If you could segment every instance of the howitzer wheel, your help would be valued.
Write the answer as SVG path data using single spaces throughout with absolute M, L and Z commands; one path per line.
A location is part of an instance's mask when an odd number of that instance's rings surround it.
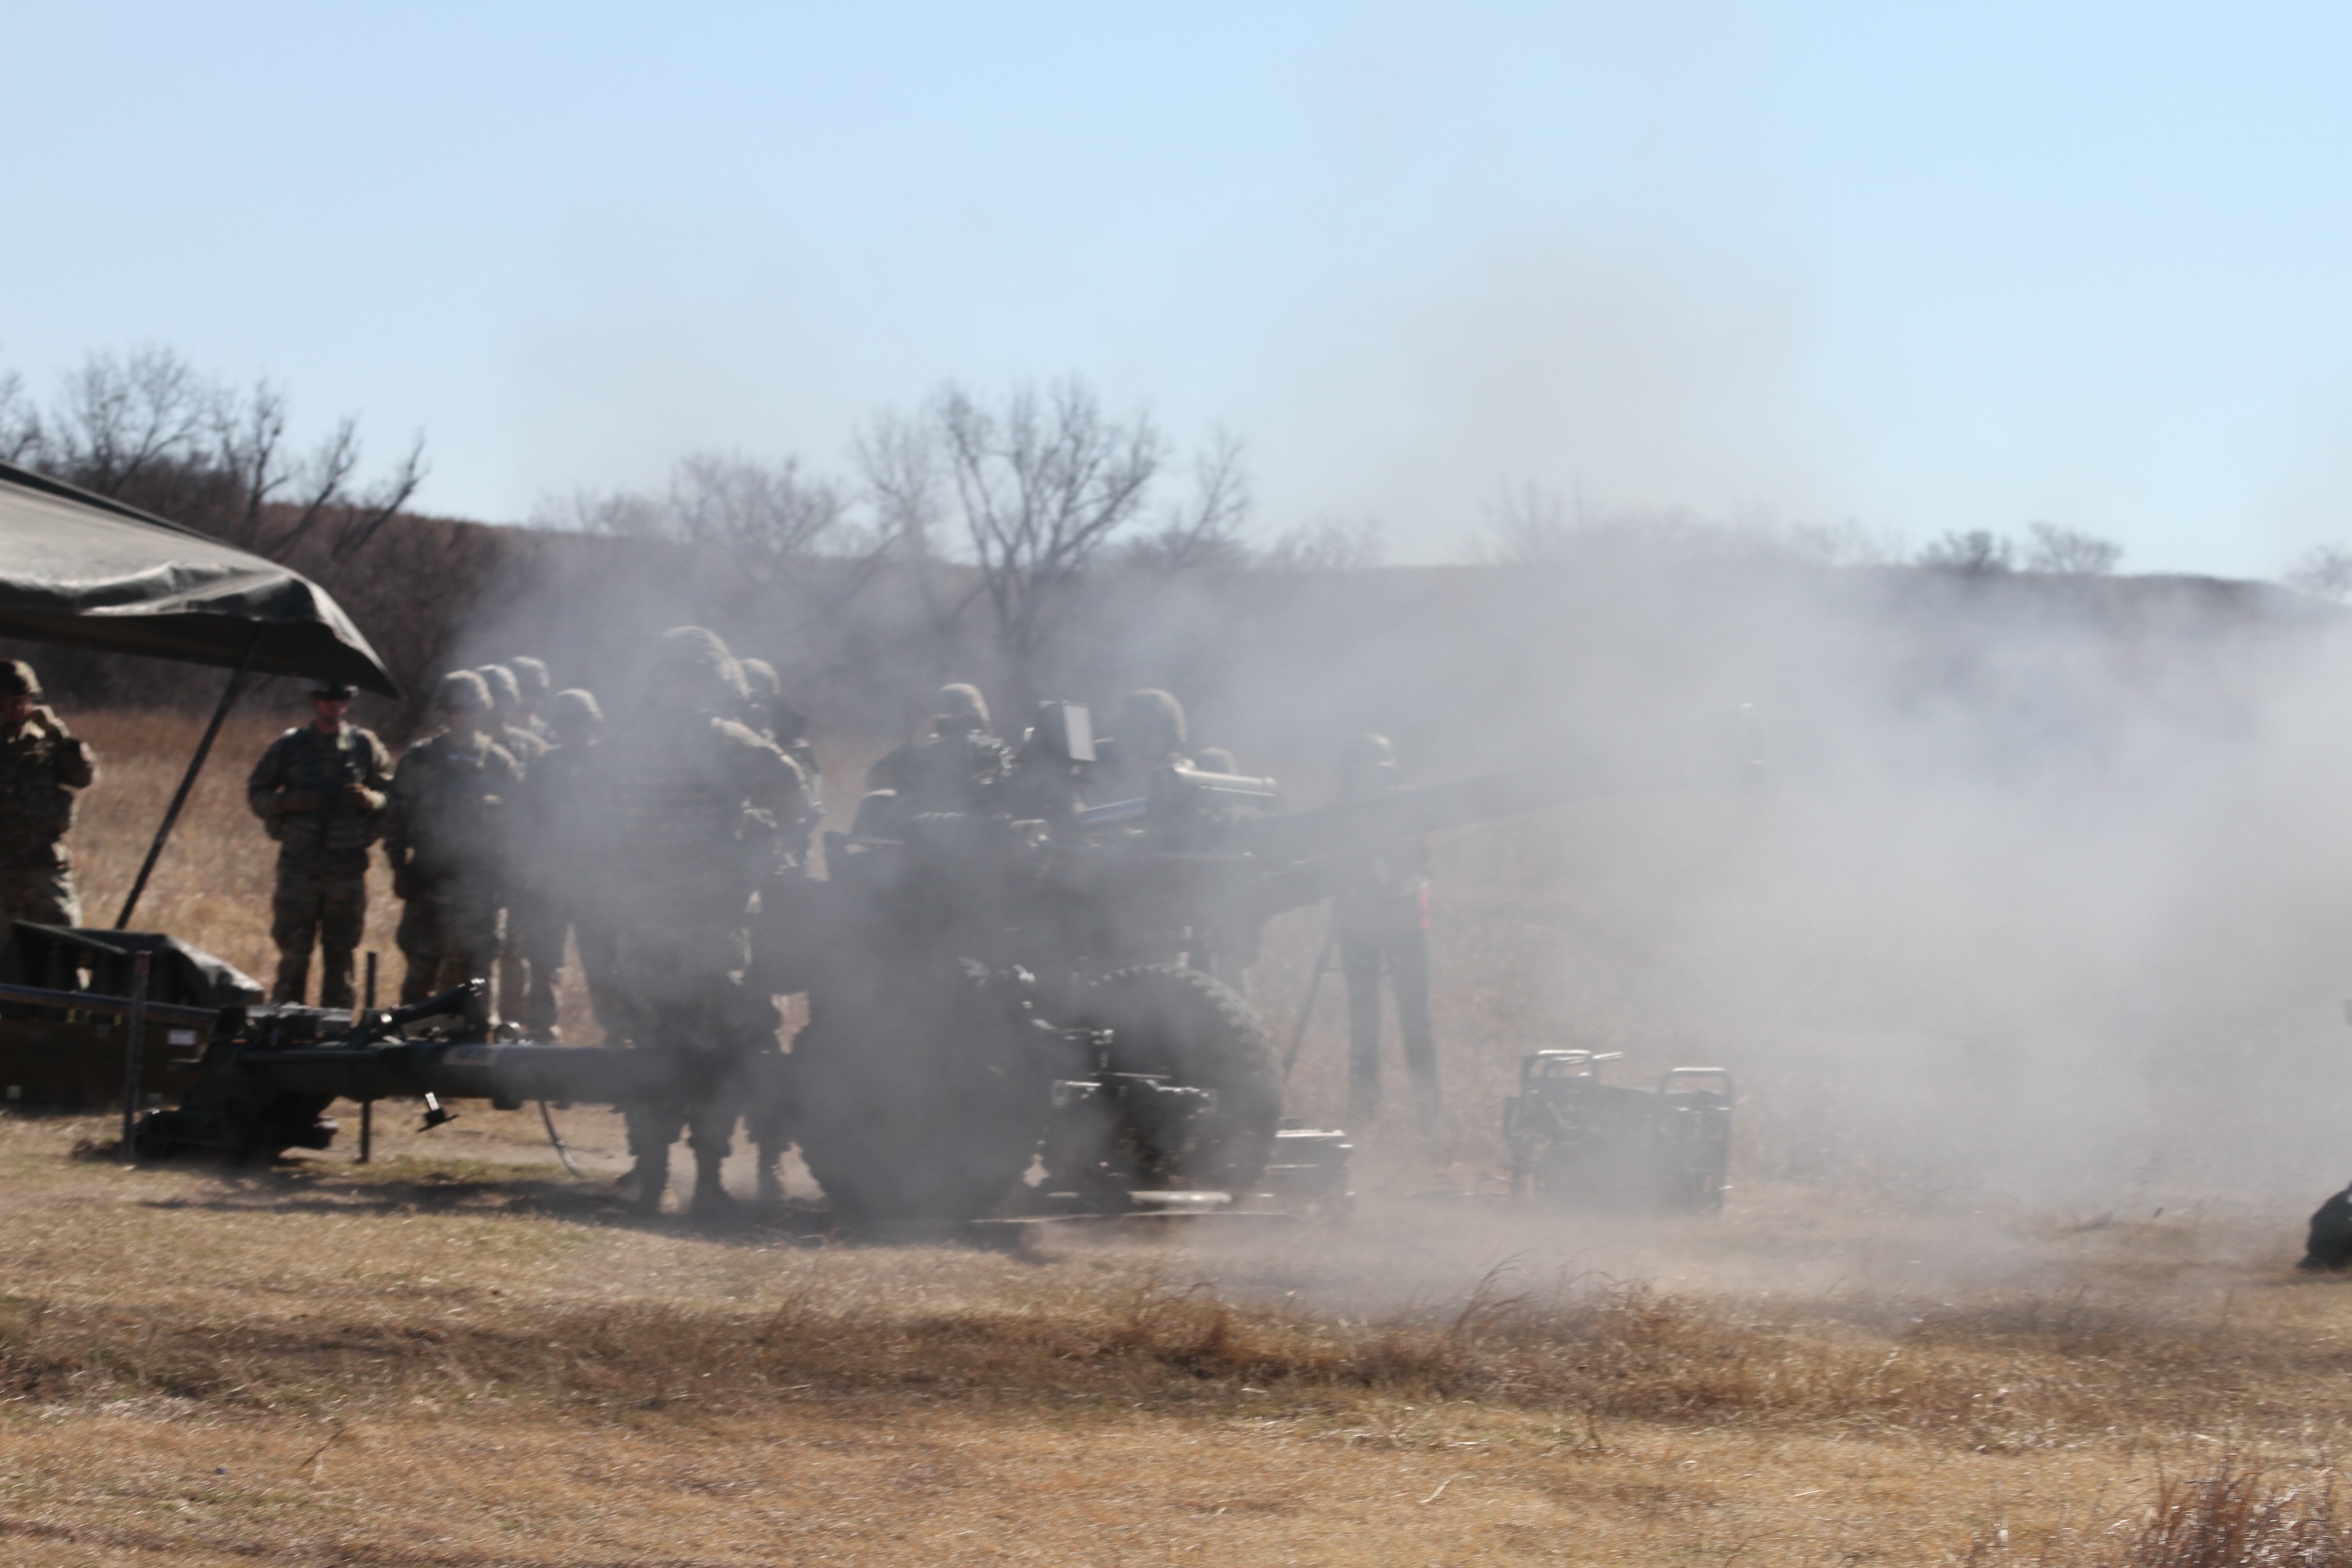
M 1162 1148 L 1148 1128 L 1130 1126 L 1107 1130 L 1109 1136 L 1055 1138 L 1045 1153 L 1053 1180 L 1086 1192 L 1099 1187 L 1107 1173 L 1149 1185 L 1246 1193 L 1255 1189 L 1271 1158 L 1281 1113 L 1279 1078 L 1268 1037 L 1244 997 L 1205 973 L 1175 965 L 1139 965 L 1106 974 L 1078 997 L 1076 1026 L 1110 1032 L 1110 1071 L 1164 1077 L 1171 1085 L 1211 1090 L 1214 1103 L 1206 1113 L 1188 1122 L 1181 1145 Z M 1106 1155 L 1123 1171 L 1103 1171 Z
M 1003 994 L 984 970 L 967 965 L 950 973 L 858 974 L 812 988 L 812 1021 L 795 1038 L 790 1063 L 795 1131 L 803 1160 L 837 1213 L 852 1220 L 962 1220 L 986 1215 L 999 1207 L 1034 1158 L 1049 1101 L 1051 1067 L 1037 1050 L 1024 1008 Z

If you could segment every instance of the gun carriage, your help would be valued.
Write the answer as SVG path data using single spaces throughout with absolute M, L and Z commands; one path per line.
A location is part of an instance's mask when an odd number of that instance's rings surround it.
M 1507 773 L 1365 796 L 1318 809 L 1285 812 L 1274 781 L 1173 766 L 1153 770 L 1140 796 L 1082 808 L 1065 791 L 1006 792 L 1013 810 L 933 813 L 869 795 L 850 833 L 827 835 L 828 881 L 807 889 L 804 907 L 768 939 L 810 998 L 811 1022 L 793 1043 L 788 1080 L 802 1155 L 838 1206 L 865 1215 L 971 1217 L 997 1208 L 1040 1163 L 1043 1191 L 1112 1210 L 1166 1189 L 1255 1192 L 1282 1142 L 1280 1078 L 1265 1030 L 1235 986 L 1270 916 L 1326 897 L 1338 862 L 1420 833 L 1521 813 L 1593 791 L 1591 781 L 1556 773 Z

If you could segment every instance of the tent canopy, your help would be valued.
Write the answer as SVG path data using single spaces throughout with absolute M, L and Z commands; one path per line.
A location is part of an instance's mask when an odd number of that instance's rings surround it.
M 15 466 L 0 462 L 0 636 L 231 668 L 247 659 L 256 671 L 339 680 L 395 698 L 400 689 L 363 636 L 325 590 L 284 566 L 150 514 Z

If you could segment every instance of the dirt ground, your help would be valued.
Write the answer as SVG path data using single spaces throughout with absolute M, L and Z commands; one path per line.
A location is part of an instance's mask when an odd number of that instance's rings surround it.
M 781 1222 L 714 1231 L 626 1218 L 604 1189 L 551 1166 L 535 1114 L 470 1110 L 457 1125 L 422 1135 L 387 1112 L 371 1166 L 337 1149 L 265 1174 L 121 1167 L 74 1149 L 107 1131 L 99 1119 L 0 1120 L 0 1552 L 9 1562 L 433 1564 L 1055 1563 L 1403 1563 L 1996 1561 L 2131 1528 L 2158 1479 L 2245 1454 L 2284 1477 L 2325 1470 L 2352 1431 L 2345 1284 L 2295 1274 L 2277 1216 L 2210 1213 L 2074 1219 L 1876 1211 L 1797 1190 L 1739 1192 L 1722 1218 L 1642 1225 L 1402 1197 L 1373 1199 L 1350 1227 L 1024 1228 L 982 1237 L 864 1243 Z M 565 1133 L 589 1151 L 618 1147 L 609 1116 L 572 1110 Z
M 105 1118 L 0 1118 L 0 1557 L 24 1563 L 555 1564 L 753 1563 L 2220 1563 L 2251 1556 L 2151 1556 L 2140 1542 L 2161 1487 L 2233 1468 L 2277 1495 L 2326 1488 L 2352 1426 L 2352 1283 L 2295 1273 L 2302 1212 L 2168 1190 L 2130 1210 L 2070 1214 L 1822 1171 L 1810 1081 L 1747 1090 L 1732 1196 L 1720 1217 L 1637 1223 L 1424 1194 L 1475 1187 L 1496 1160 L 1496 1112 L 1519 1051 L 1553 1043 L 1628 1049 L 1637 1073 L 1714 1050 L 1706 1030 L 1612 1012 L 1602 995 L 1530 984 L 1558 950 L 1638 949 L 1652 853 L 1563 864 L 1556 848 L 1502 828 L 1465 831 L 1441 847 L 1438 1012 L 1452 1104 L 1433 1142 L 1388 1122 L 1359 1131 L 1360 1213 L 1346 1228 L 1202 1220 L 1148 1228 L 1008 1226 L 928 1238 L 830 1235 L 805 1209 L 719 1229 L 631 1218 L 609 1194 L 624 1140 L 607 1111 L 559 1113 L 583 1176 L 557 1165 L 536 1112 L 461 1106 L 459 1121 L 424 1134 L 408 1107 L 380 1106 L 374 1163 L 354 1163 L 356 1107 L 336 1147 L 268 1173 L 122 1167 L 89 1151 L 112 1135 Z M 232 723 L 136 923 L 181 934 L 267 978 L 268 847 L 239 799 L 245 768 L 285 715 Z M 81 719 L 105 769 L 75 836 L 91 923 L 110 922 L 195 726 L 176 716 L 99 714 Z M 1310 911 L 1276 922 L 1253 988 L 1279 1038 L 1299 1016 L 1323 928 Z M 1291 1109 L 1328 1119 L 1343 1087 L 1329 983 L 1307 1028 Z M 369 941 L 392 962 L 393 900 L 379 888 Z M 1593 846 L 1651 831 L 1629 814 L 1591 824 Z M 596 1037 L 575 1000 L 567 1037 Z

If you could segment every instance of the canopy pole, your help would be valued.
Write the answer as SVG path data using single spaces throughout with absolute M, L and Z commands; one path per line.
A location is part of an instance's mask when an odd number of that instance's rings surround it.
M 171 834 L 231 708 L 242 689 L 267 628 L 267 623 L 257 623 L 245 654 L 227 682 L 217 705 L 170 804 L 112 929 L 119 931 L 127 929 Z

